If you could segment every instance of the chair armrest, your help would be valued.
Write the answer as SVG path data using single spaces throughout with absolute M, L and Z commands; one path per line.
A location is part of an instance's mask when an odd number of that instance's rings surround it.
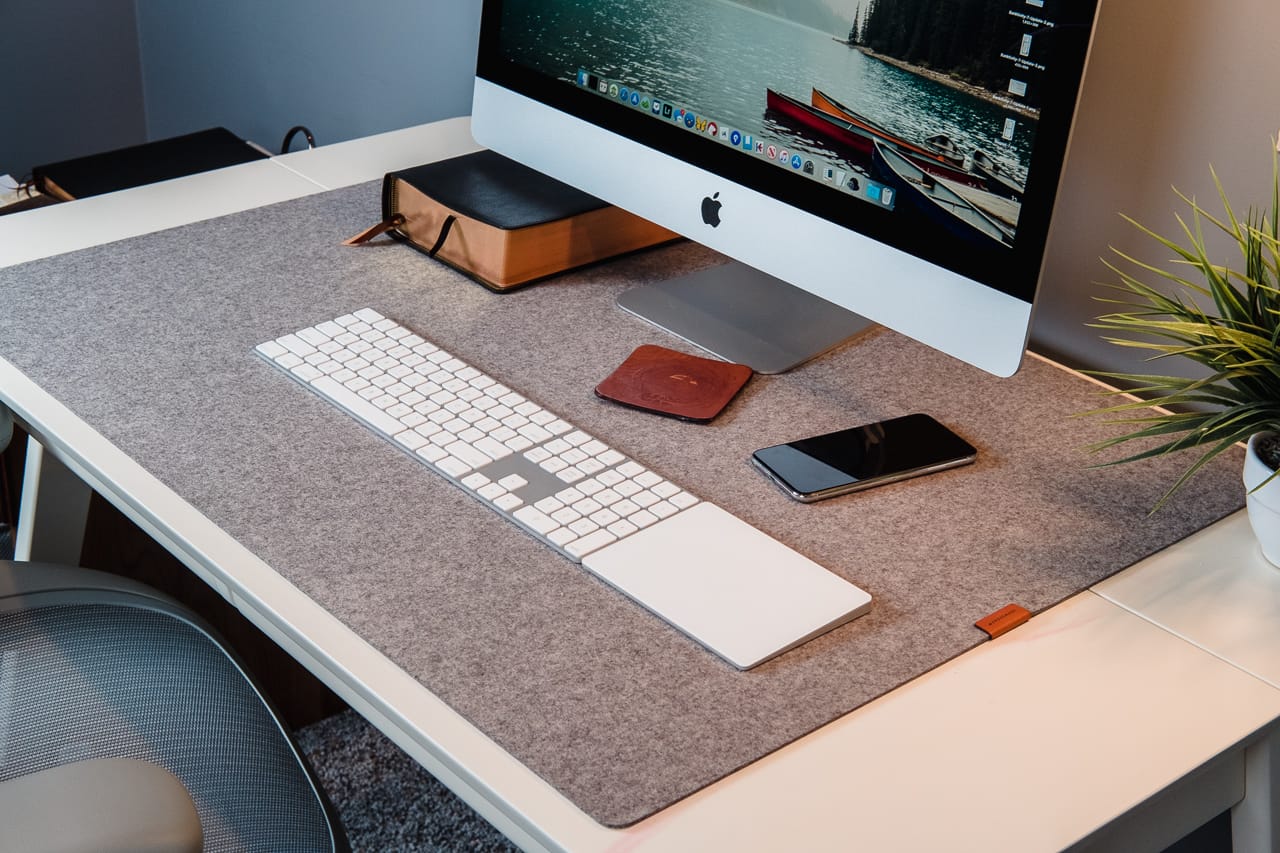
M 0 782 L 0 820 L 6 848 L 45 853 L 197 853 L 202 849 L 202 829 L 195 806 L 182 783 L 168 771 L 156 765 L 134 759 L 114 758 L 75 762 Z

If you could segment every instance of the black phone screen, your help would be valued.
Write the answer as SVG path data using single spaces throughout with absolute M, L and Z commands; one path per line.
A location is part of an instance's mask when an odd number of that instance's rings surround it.
M 976 449 L 929 415 L 914 414 L 760 449 L 753 454 L 753 462 L 794 497 L 803 500 L 813 500 L 972 462 L 976 455 Z

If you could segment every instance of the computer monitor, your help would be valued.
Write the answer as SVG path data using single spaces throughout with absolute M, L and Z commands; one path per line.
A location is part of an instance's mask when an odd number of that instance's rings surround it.
M 724 253 L 741 263 L 627 292 L 618 303 L 718 355 L 778 373 L 846 339 L 867 318 L 999 376 L 1012 375 L 1021 361 L 1098 0 L 484 0 L 472 123 L 477 142 Z

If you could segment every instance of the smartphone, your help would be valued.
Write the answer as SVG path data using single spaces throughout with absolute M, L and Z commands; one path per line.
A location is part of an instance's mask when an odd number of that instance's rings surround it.
M 971 463 L 976 459 L 976 449 L 945 426 L 925 413 L 904 416 L 757 450 L 752 455 L 752 463 L 774 481 L 790 496 L 799 501 L 810 502 Z

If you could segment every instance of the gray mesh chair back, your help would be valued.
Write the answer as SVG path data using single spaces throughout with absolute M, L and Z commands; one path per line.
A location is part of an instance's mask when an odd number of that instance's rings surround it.
M 224 647 L 189 612 L 146 587 L 100 573 L 57 566 L 0 562 L 0 782 L 73 761 L 111 757 L 142 759 L 165 768 L 184 783 L 200 815 L 206 851 L 329 851 L 349 849 L 342 830 L 295 744 L 254 684 Z

